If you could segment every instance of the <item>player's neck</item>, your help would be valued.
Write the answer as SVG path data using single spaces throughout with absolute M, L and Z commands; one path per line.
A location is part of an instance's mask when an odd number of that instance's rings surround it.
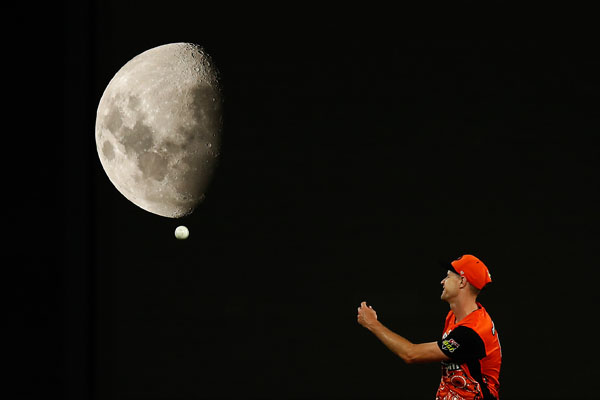
M 455 316 L 455 321 L 459 322 L 471 313 L 479 308 L 476 302 L 476 298 L 457 298 L 453 300 L 455 301 L 450 302 L 450 307 L 453 312 Z

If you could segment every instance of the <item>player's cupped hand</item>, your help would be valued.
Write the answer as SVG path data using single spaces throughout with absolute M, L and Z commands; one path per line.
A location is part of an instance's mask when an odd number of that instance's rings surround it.
M 368 329 L 373 326 L 374 323 L 377 322 L 377 314 L 375 310 L 371 306 L 367 306 L 366 302 L 364 300 L 358 309 L 357 320 L 359 324 Z

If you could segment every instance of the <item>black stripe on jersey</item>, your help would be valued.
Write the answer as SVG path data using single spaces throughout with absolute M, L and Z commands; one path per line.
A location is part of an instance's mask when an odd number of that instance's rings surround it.
M 483 396 L 483 400 L 497 400 L 491 393 L 486 383 L 484 382 L 481 371 L 481 365 L 479 360 L 471 360 L 466 363 L 470 373 L 471 377 L 477 381 L 480 385 L 480 388 Z

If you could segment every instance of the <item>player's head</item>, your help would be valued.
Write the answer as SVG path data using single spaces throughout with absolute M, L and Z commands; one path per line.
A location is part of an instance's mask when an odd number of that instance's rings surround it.
M 441 282 L 444 288 L 441 296 L 442 300 L 448 301 L 457 296 L 472 296 L 476 297 L 479 293 L 487 284 L 491 282 L 491 276 L 487 268 L 483 262 L 476 257 L 469 255 L 464 255 L 450 263 L 447 267 L 447 276 Z

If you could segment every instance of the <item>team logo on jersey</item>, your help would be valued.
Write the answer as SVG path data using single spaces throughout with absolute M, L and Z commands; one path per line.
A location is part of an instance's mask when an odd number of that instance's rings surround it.
M 442 348 L 452 353 L 460 346 L 454 339 L 450 338 L 451 339 L 443 340 L 442 343 Z

